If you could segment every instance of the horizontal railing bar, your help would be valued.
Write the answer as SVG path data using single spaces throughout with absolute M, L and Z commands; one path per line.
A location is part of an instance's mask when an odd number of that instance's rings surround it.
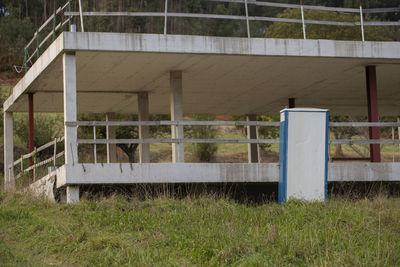
M 97 140 L 91 139 L 78 139 L 77 142 L 79 144 L 143 144 L 147 143 L 151 144 L 152 143 L 240 143 L 249 144 L 247 143 L 254 144 L 278 144 L 280 139 L 95 139 Z
M 398 12 L 400 11 L 400 7 L 394 7 L 392 8 L 375 8 L 367 9 L 363 9 L 363 13 L 365 14 L 370 13 L 387 13 Z
M 56 138 L 56 142 L 55 140 L 51 141 L 48 143 L 43 145 L 36 149 L 36 151 L 33 151 L 29 153 L 22 156 L 21 158 L 23 159 L 27 159 L 33 156 L 34 154 L 43 150 L 54 145 L 54 142 L 58 143 L 64 140 L 64 136 L 63 136 Z M 15 161 L 14 164 L 15 166 Z
M 328 7 L 320 6 L 303 5 L 304 10 L 305 9 L 314 10 L 329 11 L 340 12 L 359 13 L 360 11 L 359 9 L 353 8 Z M 301 8 L 301 5 L 295 4 L 277 3 L 269 2 L 265 2 L 248 0 L 247 3 L 259 6 L 277 7 L 284 8 L 290 8 L 297 9 Z M 236 3 L 240 3 L 244 4 L 246 2 L 243 0 L 211 0 L 209 1 L 216 2 L 225 2 Z
M 53 36 L 53 35 L 54 34 L 52 30 L 42 41 L 39 45 L 39 48 L 42 47 L 43 43 L 44 45 L 45 43 L 49 38 Z M 57 28 L 61 27 L 61 23 L 59 23 L 56 28 Z
M 392 140 L 393 139 L 378 139 L 360 140 L 344 139 L 341 139 L 337 140 L 331 140 L 330 139 L 329 144 L 400 144 L 400 140 L 396 139 Z
M 151 17 L 164 17 L 166 13 L 162 12 L 99 12 L 93 11 L 95 12 L 82 12 L 83 17 L 84 16 L 130 16 L 134 17 L 136 16 Z M 71 11 L 67 11 L 63 13 L 66 16 L 80 16 L 80 12 Z
M 369 22 L 364 21 L 364 26 L 398 26 L 400 25 L 400 21 L 394 22 L 396 21 L 381 21 L 383 22 L 375 21 L 377 22 L 373 21 Z
M 77 126 L 169 126 L 173 125 L 192 126 L 266 126 L 277 127 L 281 124 L 278 122 L 254 121 L 78 121 L 76 122 L 65 122 L 66 126 L 74 127 Z
M 394 122 L 330 122 L 329 125 L 331 127 L 400 127 L 400 123 Z
M 61 10 L 57 10 L 56 13 L 57 15 L 59 12 L 59 11 L 63 10 L 68 6 L 71 1 L 67 1 L 65 5 L 60 8 L 59 9 Z
M 24 168 L 24 172 L 27 172 L 35 168 L 42 166 L 51 162 L 54 161 L 54 157 L 53 156 L 45 160 L 35 164 L 25 169 Z M 64 155 L 64 151 L 61 152 L 56 155 L 56 159 Z
M 146 17 L 150 16 L 157 17 L 164 17 L 166 13 L 158 12 L 83 12 L 82 15 L 85 16 L 129 16 Z M 242 20 L 248 19 L 244 16 L 232 15 L 204 14 L 185 13 L 168 13 L 167 16 L 170 17 L 202 18 L 213 19 L 221 19 Z M 293 23 L 297 23 L 301 24 L 303 22 L 299 19 L 280 18 L 268 17 L 250 16 L 247 18 L 251 21 L 267 21 L 274 22 Z M 360 22 L 347 22 L 331 21 L 305 20 L 306 24 L 324 25 L 343 26 L 360 26 Z M 365 26 L 393 26 L 400 25 L 400 22 L 365 22 Z M 67 16 L 79 16 L 79 12 L 65 12 L 64 14 Z
M 43 24 L 39 27 L 38 32 L 40 32 L 46 27 L 49 22 L 51 22 L 54 17 L 54 12 Z
M 33 37 L 28 43 L 25 47 L 25 49 L 28 49 L 29 47 L 36 39 L 37 32 L 35 32 Z

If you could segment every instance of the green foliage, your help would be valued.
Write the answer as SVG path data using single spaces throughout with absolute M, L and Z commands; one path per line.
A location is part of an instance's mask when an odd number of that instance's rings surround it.
M 361 30 L 360 26 L 348 27 L 350 26 L 342 26 L 320 25 L 310 24 L 306 26 L 306 33 L 307 39 L 319 39 L 342 40 L 361 40 Z M 299 39 L 303 38 L 302 24 L 294 23 L 279 23 L 277 22 L 268 27 L 265 37 L 270 38 L 288 38 Z M 353 22 L 360 21 L 359 15 L 334 12 L 330 12 L 313 10 L 305 10 L 305 19 L 308 20 L 333 21 L 344 22 Z M 389 41 L 399 39 L 399 34 L 395 27 L 375 27 L 365 27 L 365 39 L 369 41 Z M 296 19 L 301 19 L 301 13 L 299 9 L 286 9 L 283 13 L 279 14 L 278 17 Z M 369 16 L 366 16 L 365 21 L 373 19 Z
M 1 17 L 0 15 L 0 71 L 8 71 L 12 70 L 12 65 L 22 63 L 24 55 L 23 51 L 25 46 L 32 37 L 33 35 L 33 26 L 29 18 L 25 18 L 21 19 L 11 16 L 7 16 Z
M 185 138 L 202 139 L 215 139 L 217 135 L 217 129 L 213 126 L 192 126 L 185 128 Z M 218 148 L 217 144 L 213 143 L 195 143 L 194 146 L 196 155 L 201 162 L 210 162 L 214 157 L 216 153 Z M 215 116 L 211 115 L 201 115 L 197 114 L 192 116 L 193 120 L 198 121 L 211 121 L 215 119 Z
M 324 203 L 306 203 L 298 201 L 291 201 L 283 205 L 268 203 L 257 205 L 240 204 L 230 200 L 211 197 L 176 199 L 162 198 L 142 201 L 117 198 L 97 202 L 84 200 L 75 205 L 52 204 L 44 200 L 36 200 L 27 196 L 1 194 L 0 199 L 0 259 L 3 266 L 145 266 L 161 265 L 165 266 L 261 266 L 399 266 L 400 262 L 400 208 L 400 199 L 379 197 L 354 201 L 342 199 L 331 199 Z

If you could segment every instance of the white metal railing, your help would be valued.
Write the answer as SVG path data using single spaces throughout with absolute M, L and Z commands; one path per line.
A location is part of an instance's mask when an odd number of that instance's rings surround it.
M 236 3 L 245 5 L 245 16 L 237 15 L 209 14 L 187 13 L 168 12 L 168 0 L 165 0 L 164 12 L 92 12 L 82 12 L 82 9 L 78 12 L 64 12 L 65 16 L 80 16 L 81 20 L 81 24 L 83 24 L 83 17 L 88 16 L 116 16 L 139 17 L 164 17 L 164 34 L 167 34 L 167 17 L 184 18 L 197 18 L 216 19 L 241 20 L 246 22 L 247 37 L 251 38 L 250 29 L 250 21 L 284 22 L 285 23 L 297 23 L 302 24 L 303 34 L 304 39 L 306 39 L 306 25 L 309 24 L 325 25 L 346 26 L 357 26 L 361 27 L 361 40 L 364 41 L 364 26 L 400 26 L 400 21 L 364 21 L 363 16 L 365 14 L 396 12 L 400 12 L 400 7 L 386 8 L 363 9 L 361 3 L 359 8 L 350 8 L 328 7 L 321 6 L 303 5 L 301 0 L 299 4 L 274 3 L 252 0 L 208 0 L 211 2 L 215 2 Z M 300 9 L 301 14 L 301 19 L 295 19 L 271 17 L 250 16 L 248 12 L 248 5 L 253 5 L 265 7 L 272 7 Z M 305 17 L 304 10 L 317 10 L 333 12 L 355 13 L 360 15 L 360 20 L 352 22 L 313 20 L 307 20 Z
M 194 13 L 186 13 L 168 12 L 168 0 L 165 0 L 164 8 L 164 12 L 95 12 L 91 11 L 83 13 L 81 1 L 79 0 L 79 11 L 71 11 L 71 4 L 72 0 L 68 0 L 64 5 L 60 7 L 38 28 L 33 37 L 28 43 L 24 50 L 24 62 L 23 66 L 26 73 L 28 69 L 28 63 L 33 64 L 33 60 L 39 58 L 40 54 L 40 50 L 50 38 L 55 39 L 58 30 L 62 29 L 67 23 L 71 26 L 71 18 L 75 16 L 80 16 L 81 31 L 84 32 L 84 22 L 83 17 L 98 16 L 102 16 L 113 17 L 117 16 L 134 17 L 164 17 L 164 23 L 163 32 L 165 36 L 168 33 L 167 24 L 169 17 L 180 18 L 188 18 L 219 19 L 245 21 L 247 37 L 251 39 L 250 22 L 255 21 L 274 22 L 293 23 L 302 24 L 303 38 L 307 39 L 306 30 L 306 25 L 309 24 L 339 26 L 361 27 L 361 40 L 364 41 L 364 26 L 400 26 L 400 21 L 364 21 L 363 16 L 365 14 L 385 13 L 400 12 L 400 7 L 363 9 L 360 4 L 360 8 L 347 8 L 303 5 L 301 0 L 299 4 L 276 3 L 251 0 L 208 0 L 211 2 L 236 3 L 245 5 L 245 15 L 204 14 Z M 301 15 L 301 19 L 280 18 L 276 17 L 250 16 L 248 10 L 248 5 L 254 5 L 262 7 L 274 7 L 283 8 L 300 9 Z M 316 10 L 332 12 L 339 12 L 359 14 L 361 20 L 352 22 L 315 20 L 310 20 L 305 17 L 304 10 Z M 52 23 L 52 30 L 45 36 L 43 40 L 40 40 L 39 35 L 43 30 Z M 56 16 L 61 13 L 65 16 L 58 24 L 56 18 Z M 36 43 L 36 48 L 29 54 L 30 47 Z
M 27 154 L 23 155 L 17 160 L 12 163 L 8 166 L 8 170 L 9 176 L 16 179 L 20 178 L 22 174 L 28 172 L 33 171 L 33 180 L 37 179 L 36 178 L 36 168 L 40 167 L 49 163 L 53 162 L 53 166 L 56 166 L 56 160 L 64 155 L 64 151 L 58 152 L 57 154 L 57 144 L 64 141 L 64 136 L 56 138 L 52 141 L 37 148 L 33 151 Z M 37 153 L 49 148 L 53 146 L 53 155 L 47 159 L 37 162 Z M 28 159 L 33 158 L 34 164 L 28 167 L 24 168 L 24 160 Z M 20 166 L 19 171 L 17 175 L 15 175 L 15 167 Z
M 26 73 L 28 69 L 28 61 L 33 65 L 33 60 L 36 56 L 36 59 L 40 57 L 40 50 L 44 45 L 51 37 L 54 42 L 57 35 L 57 31 L 63 28 L 67 23 L 71 26 L 71 17 L 68 18 L 57 23 L 57 15 L 64 11 L 66 9 L 71 10 L 71 0 L 68 0 L 65 4 L 57 9 L 36 31 L 33 37 L 24 48 L 24 62 L 23 66 Z M 41 41 L 39 37 L 41 32 L 49 26 L 52 21 L 52 29 Z M 36 47 L 30 56 L 29 50 L 32 44 L 36 43 Z

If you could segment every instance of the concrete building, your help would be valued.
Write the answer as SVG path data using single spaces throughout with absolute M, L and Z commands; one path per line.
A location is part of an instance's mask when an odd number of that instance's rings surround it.
M 184 135 L 182 122 L 184 114 L 203 113 L 234 115 L 248 114 L 248 121 L 254 121 L 254 114 L 278 115 L 281 109 L 289 106 L 312 107 L 329 109 L 331 114 L 346 115 L 368 115 L 370 122 L 379 122 L 379 115 L 400 115 L 400 42 L 372 42 L 218 37 L 154 34 L 107 33 L 84 32 L 62 32 L 37 60 L 13 89 L 13 93 L 4 104 L 5 185 L 12 188 L 14 181 L 14 171 L 9 167 L 14 163 L 13 146 L 13 112 L 30 112 L 33 122 L 33 112 L 60 112 L 64 113 L 65 131 L 64 144 L 65 164 L 52 171 L 48 177 L 56 176 L 56 187 L 66 187 L 68 203 L 79 200 L 79 184 L 177 183 L 182 182 L 206 183 L 227 182 L 278 182 L 278 163 L 258 163 L 257 144 L 255 124 L 249 124 L 249 163 L 233 164 L 205 164 L 185 163 L 183 142 Z M 140 163 L 117 163 L 115 156 L 115 126 L 120 125 L 112 122 L 115 113 L 129 114 L 137 113 L 141 122 L 147 122 L 150 114 L 171 114 L 171 123 L 172 163 L 149 163 L 149 123 L 128 122 L 124 125 L 139 125 Z M 380 163 L 379 142 L 371 145 L 371 163 L 329 163 L 329 181 L 400 181 L 400 163 Z M 77 121 L 77 113 L 92 112 L 107 114 L 108 124 L 100 123 L 96 125 L 107 125 L 107 140 L 97 140 L 93 142 L 78 139 L 77 130 L 78 125 L 91 125 Z M 107 164 L 80 162 L 77 151 L 80 144 L 95 143 L 107 144 Z M 379 129 L 371 126 L 370 139 L 379 139 Z

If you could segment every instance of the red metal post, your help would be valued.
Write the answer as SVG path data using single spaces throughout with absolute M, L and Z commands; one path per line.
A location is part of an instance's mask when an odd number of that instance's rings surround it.
M 289 101 L 289 108 L 295 108 L 295 98 L 290 98 L 288 99 Z
M 28 139 L 29 147 L 29 152 L 33 152 L 34 150 L 34 114 L 33 97 L 33 93 L 28 93 L 29 104 L 28 111 L 28 135 L 29 141 Z M 34 182 L 34 172 L 32 169 L 30 172 L 30 181 L 33 182 Z M 34 164 L 33 157 L 31 157 L 29 158 L 30 166 L 31 166 Z
M 376 66 L 366 66 L 366 80 L 367 90 L 368 112 L 368 122 L 379 122 L 378 109 L 377 89 L 376 70 Z M 380 148 L 380 144 L 370 144 L 370 158 L 371 162 L 381 162 Z M 380 131 L 379 127 L 369 127 L 369 139 L 380 139 Z

